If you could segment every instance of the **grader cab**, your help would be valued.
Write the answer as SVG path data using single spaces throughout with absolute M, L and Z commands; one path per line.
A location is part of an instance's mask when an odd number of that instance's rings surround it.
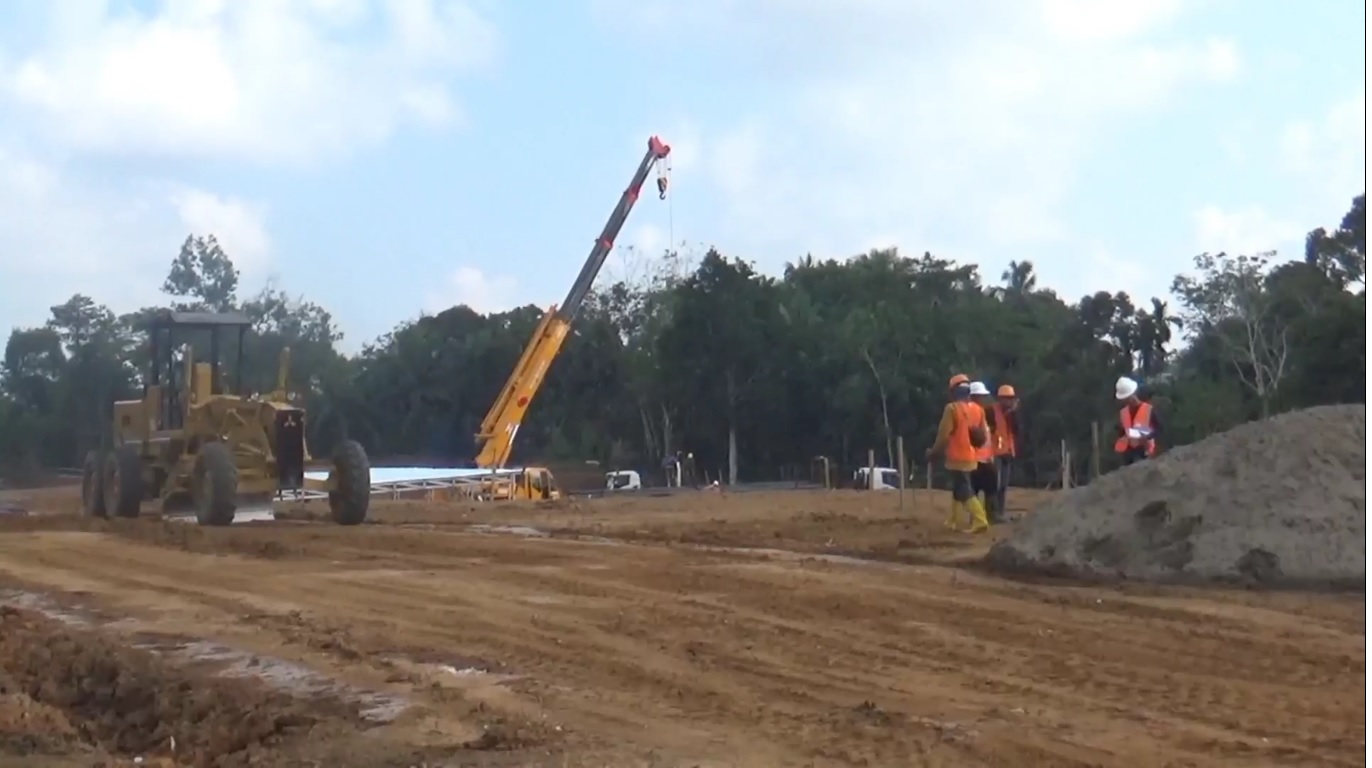
M 356 442 L 344 441 L 333 454 L 327 481 L 308 481 L 304 473 L 311 460 L 305 441 L 305 411 L 289 400 L 287 390 L 289 350 L 282 350 L 275 391 L 259 396 L 243 393 L 243 345 L 251 320 L 244 314 L 161 311 L 147 325 L 149 362 L 140 399 L 113 403 L 112 449 L 88 453 L 83 469 L 82 498 L 86 515 L 137 517 L 145 500 L 160 500 L 165 513 L 191 506 L 200 525 L 230 525 L 241 505 L 267 504 L 284 492 L 311 488 L 328 491 L 333 522 L 351 526 L 365 521 L 370 501 L 370 467 L 366 451 Z M 231 351 L 227 363 L 221 362 L 227 344 Z M 197 351 L 207 352 L 207 360 L 196 360 Z

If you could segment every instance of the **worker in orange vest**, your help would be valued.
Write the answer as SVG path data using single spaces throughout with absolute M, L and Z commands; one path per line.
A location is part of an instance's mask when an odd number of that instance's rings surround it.
M 970 383 L 966 375 L 958 374 L 949 379 L 949 402 L 944 408 L 939 424 L 935 443 L 926 452 L 926 459 L 930 459 L 936 454 L 943 452 L 945 467 L 950 474 L 952 489 L 952 505 L 944 526 L 957 531 L 964 512 L 971 522 L 968 533 L 980 533 L 988 530 L 989 526 L 984 509 L 974 493 L 972 486 L 972 474 L 977 467 L 977 448 L 990 440 L 982 408 L 970 401 Z
M 1005 384 L 998 387 L 995 401 L 992 406 L 990 420 L 995 448 L 995 459 L 998 483 L 995 496 L 994 509 L 991 513 L 992 522 L 1004 522 L 1007 518 L 1007 496 L 1015 457 L 1017 453 L 1018 437 L 1020 432 L 1018 410 L 1019 402 L 1013 386 Z
M 973 492 L 979 497 L 990 522 L 997 522 L 997 511 L 995 505 L 997 488 L 999 483 L 995 458 L 996 441 L 991 411 L 992 402 L 991 393 L 982 381 L 972 381 L 970 385 L 970 394 L 974 403 L 982 412 L 982 419 L 986 423 L 990 439 L 976 449 L 977 466 L 972 475 Z
M 1126 465 L 1156 456 L 1157 450 L 1157 440 L 1161 426 L 1152 405 L 1139 397 L 1139 383 L 1128 377 L 1122 377 L 1117 381 L 1115 389 L 1116 399 L 1123 403 L 1119 416 L 1119 436 L 1114 445 L 1115 452 L 1120 455 Z

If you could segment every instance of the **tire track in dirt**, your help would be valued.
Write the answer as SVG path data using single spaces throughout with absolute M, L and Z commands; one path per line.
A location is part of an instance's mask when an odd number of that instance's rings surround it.
M 1209 627 L 1192 612 L 1140 603 L 1106 590 L 1084 590 L 1063 601 L 1060 592 L 930 568 L 867 568 L 819 562 L 788 562 L 655 546 L 621 547 L 415 531 L 325 533 L 285 527 L 207 532 L 208 542 L 250 548 L 268 536 L 299 556 L 273 560 L 210 558 L 95 537 L 46 537 L 42 546 L 0 544 L 5 569 L 50 583 L 78 574 L 93 591 L 154 602 L 167 596 L 228 615 L 249 608 L 277 617 L 249 619 L 280 633 L 285 606 L 305 611 L 294 624 L 326 636 L 342 623 L 350 627 L 351 656 L 384 653 L 400 645 L 436 655 L 463 653 L 504 662 L 533 677 L 519 689 L 592 738 L 637 738 L 677 749 L 753 755 L 777 763 L 821 757 L 839 763 L 1002 762 L 1010 749 L 1036 751 L 1044 764 L 1154 764 L 1162 740 L 1177 759 L 1231 755 L 1281 762 L 1349 763 L 1352 739 L 1363 737 L 1360 703 L 1335 711 L 1327 695 L 1361 696 L 1360 688 L 1336 681 L 1362 639 L 1302 630 L 1298 619 L 1257 621 L 1240 611 Z M 1259 688 L 1263 654 L 1285 655 L 1288 669 L 1302 669 L 1325 690 L 1303 690 L 1297 672 L 1276 674 Z M 370 549 L 366 568 L 356 569 L 353 554 Z M 1237 650 L 1225 667 L 1223 648 L 1231 641 Z M 1291 743 L 1297 730 L 1310 734 L 1307 743 Z M 1288 714 L 1266 712 L 1273 700 Z M 1209 604 L 1229 610 L 1222 595 Z
M 961 597 L 962 605 L 953 610 L 948 600 L 921 601 L 918 595 L 902 595 L 900 603 L 919 611 L 937 626 L 957 627 L 959 631 L 921 636 L 922 643 L 940 645 L 934 656 L 957 659 L 968 669 L 976 669 L 976 659 L 997 658 L 1000 668 L 1015 668 L 1023 679 L 1053 682 L 1028 687 L 1044 696 L 1051 692 L 1080 699 L 1080 691 L 1089 690 L 1102 701 L 1132 701 L 1135 708 L 1146 701 L 1154 716 L 1176 712 L 1175 692 L 1184 691 L 1183 700 L 1197 704 L 1184 711 L 1195 720 L 1243 732 L 1248 723 L 1222 715 L 1236 710 L 1243 700 L 1272 702 L 1292 716 L 1279 734 L 1266 730 L 1249 732 L 1250 737 L 1269 738 L 1279 735 L 1302 744 L 1306 733 L 1319 732 L 1324 723 L 1338 720 L 1340 711 L 1357 703 L 1349 697 L 1331 702 L 1328 697 L 1286 698 L 1279 680 L 1239 684 L 1232 680 L 1250 669 L 1220 663 L 1227 658 L 1219 644 L 1238 637 L 1220 637 L 1213 654 L 1191 654 L 1198 635 L 1189 625 L 1176 622 L 1163 628 L 1165 640 L 1155 648 L 1131 649 L 1128 663 L 1096 650 L 1118 648 L 1106 632 L 1060 632 L 1053 643 L 1080 650 L 1080 658 L 1063 659 L 1056 653 L 1024 653 L 1022 649 L 1033 648 L 1045 631 L 1013 619 L 1011 612 L 998 613 L 988 610 L 992 602 L 983 598 L 981 608 L 968 610 L 965 603 L 973 597 L 968 594 Z M 1328 674 L 1315 681 L 1299 673 L 1291 683 L 1313 690 L 1315 685 L 1329 683 L 1334 678 Z M 1305 669 L 1294 645 L 1279 650 L 1296 669 Z M 875 616 L 891 613 L 891 607 L 864 605 L 864 614 Z M 1361 677 L 1361 662 L 1351 662 L 1345 670 Z M 740 599 L 758 594 L 746 588 L 736 591 Z M 809 615 L 820 615 L 833 606 L 823 605 Z M 1004 679 L 997 675 L 982 675 L 983 682 Z M 1188 652 L 1177 655 L 1174 648 L 1186 648 Z M 1136 674 L 1139 669 L 1162 674 Z

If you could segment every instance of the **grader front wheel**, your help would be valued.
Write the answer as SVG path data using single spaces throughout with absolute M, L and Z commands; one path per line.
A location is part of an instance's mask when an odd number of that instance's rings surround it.
M 202 447 L 196 459 L 193 482 L 193 494 L 198 524 L 204 526 L 227 526 L 233 522 L 237 505 L 238 473 L 233 454 L 229 446 L 221 442 L 211 442 Z
M 339 525 L 357 525 L 366 521 L 371 495 L 370 463 L 364 448 L 357 441 L 347 440 L 338 446 L 333 455 L 331 476 L 333 489 L 329 493 L 329 503 L 332 520 Z

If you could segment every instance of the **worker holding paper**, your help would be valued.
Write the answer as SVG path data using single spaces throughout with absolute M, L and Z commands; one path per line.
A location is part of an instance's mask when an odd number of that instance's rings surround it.
M 1129 377 L 1122 377 L 1117 380 L 1115 389 L 1116 399 L 1123 404 L 1119 414 L 1119 436 L 1114 445 L 1115 452 L 1120 455 L 1125 465 L 1153 457 L 1157 452 L 1157 444 L 1160 428 L 1156 413 L 1151 404 L 1140 397 L 1138 383 Z

